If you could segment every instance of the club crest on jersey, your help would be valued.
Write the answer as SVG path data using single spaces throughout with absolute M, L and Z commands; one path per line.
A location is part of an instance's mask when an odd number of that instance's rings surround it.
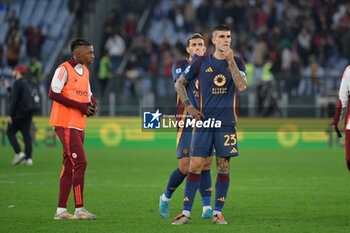
M 215 85 L 220 87 L 224 85 L 226 83 L 226 79 L 224 75 L 220 74 L 219 74 L 215 76 L 214 79 L 214 83 Z
M 180 74 L 181 72 L 181 68 L 179 68 L 175 70 L 176 74 Z

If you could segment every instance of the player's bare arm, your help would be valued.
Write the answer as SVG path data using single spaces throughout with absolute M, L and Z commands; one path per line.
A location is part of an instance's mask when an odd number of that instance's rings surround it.
M 232 78 L 236 86 L 240 92 L 244 92 L 246 90 L 247 86 L 247 81 L 246 77 L 243 76 L 239 70 L 235 61 L 234 60 L 234 55 L 232 49 L 228 47 L 223 47 L 222 50 L 228 63 L 229 65 L 229 71 L 231 72 Z
M 197 119 L 195 120 L 200 120 L 201 117 L 205 118 L 204 117 L 203 113 L 202 113 L 195 108 L 194 107 L 188 97 L 186 90 L 186 86 L 188 83 L 188 82 L 182 74 L 179 79 L 176 82 L 174 86 L 178 94 L 180 99 L 184 105 L 187 109 L 188 114 L 192 116 L 190 117 Z
M 229 174 L 230 170 L 230 157 L 216 157 L 216 160 L 217 172 L 223 174 Z

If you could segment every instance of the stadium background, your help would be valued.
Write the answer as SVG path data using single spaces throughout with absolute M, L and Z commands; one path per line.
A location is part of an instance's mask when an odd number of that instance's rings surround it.
M 268 0 L 264 1 L 222 0 L 160 1 L 122 0 L 118 1 L 106 0 L 93 1 L 83 0 L 14 0 L 0 2 L 0 75 L 11 82 L 11 72 L 16 62 L 28 66 L 27 78 L 40 90 L 42 109 L 34 119 L 34 167 L 10 166 L 13 153 L 5 136 L 8 107 L 8 93 L 0 86 L 0 187 L 1 193 L 0 232 L 140 232 L 171 232 L 180 231 L 169 226 L 169 220 L 160 219 L 157 214 L 158 197 L 164 190 L 169 174 L 177 165 L 175 157 L 175 132 L 141 131 L 142 108 L 160 108 L 166 112 L 175 106 L 175 95 L 171 79 L 171 65 L 175 60 L 185 57 L 185 45 L 187 36 L 194 31 L 204 34 L 211 52 L 210 28 L 217 23 L 226 23 L 232 28 L 233 50 L 246 62 L 249 86 L 247 92 L 239 95 L 239 144 L 241 156 L 233 162 L 232 183 L 224 212 L 231 225 L 219 231 L 229 232 L 347 232 L 349 207 L 348 183 L 344 160 L 343 141 L 336 138 L 329 126 L 335 107 L 341 76 L 350 59 L 350 3 L 340 0 L 306 1 Z M 70 57 L 68 42 L 77 37 L 84 37 L 94 44 L 96 60 L 90 68 L 92 89 L 100 106 L 98 116 L 87 121 L 86 146 L 88 159 L 86 201 L 90 209 L 95 211 L 99 218 L 96 222 L 80 223 L 57 223 L 52 220 L 58 189 L 58 178 L 61 168 L 61 146 L 48 123 L 51 102 L 47 98 L 47 91 L 56 66 Z M 108 50 L 112 64 L 111 77 L 104 85 L 100 78 L 104 63 L 100 62 Z M 216 227 L 193 217 L 193 225 L 185 228 L 193 232 L 217 231 Z M 173 197 L 170 210 L 173 217 L 181 211 L 183 187 Z M 200 202 L 196 199 L 194 216 L 199 215 Z

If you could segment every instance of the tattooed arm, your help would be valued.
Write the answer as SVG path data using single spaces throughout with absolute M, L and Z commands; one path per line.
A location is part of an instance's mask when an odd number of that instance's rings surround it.
M 181 75 L 174 85 L 176 90 L 178 94 L 180 99 L 186 108 L 189 115 L 194 118 L 198 120 L 202 117 L 204 118 L 204 115 L 194 107 L 188 97 L 186 90 L 186 86 L 188 83 L 188 82 L 183 75 Z
M 237 65 L 234 59 L 234 55 L 232 49 L 227 47 L 224 47 L 223 50 L 224 55 L 225 53 L 225 57 L 229 65 L 229 70 L 231 74 L 233 80 L 236 87 L 238 88 L 239 92 L 243 92 L 246 90 L 247 86 L 247 80 L 245 76 L 243 75 L 242 74 Z

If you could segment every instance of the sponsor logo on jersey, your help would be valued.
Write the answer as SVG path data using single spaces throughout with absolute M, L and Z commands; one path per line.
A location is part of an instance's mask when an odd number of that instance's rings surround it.
M 81 96 L 86 96 L 89 94 L 87 93 L 89 92 L 85 91 L 76 90 L 76 95 Z
M 184 199 L 184 201 L 189 201 L 189 198 L 186 196 Z
M 213 72 L 212 68 L 210 67 L 206 69 L 205 72 Z
M 214 81 L 215 85 L 220 87 L 224 85 L 226 83 L 226 79 L 224 75 L 220 74 L 219 74 L 214 77 Z

